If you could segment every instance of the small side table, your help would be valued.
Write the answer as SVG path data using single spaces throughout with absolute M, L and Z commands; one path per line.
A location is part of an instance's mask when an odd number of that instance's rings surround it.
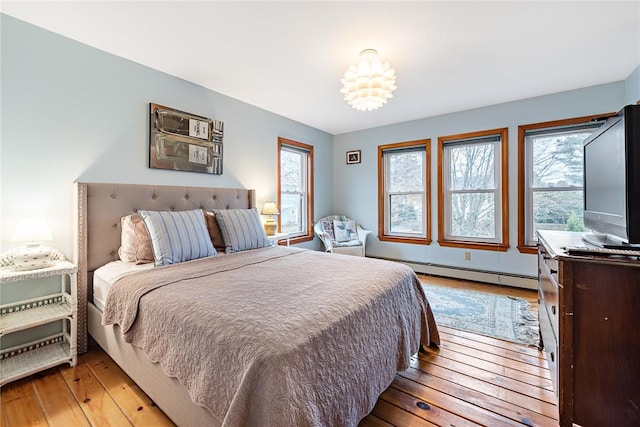
M 0 385 L 22 378 L 65 362 L 75 367 L 77 360 L 77 266 L 67 261 L 58 261 L 45 268 L 23 271 L 0 269 L 0 286 L 9 283 L 57 276 L 61 278 L 60 291 L 31 299 L 21 300 L 6 304 L 0 306 L 0 337 L 21 332 L 43 324 L 61 323 L 61 332 L 0 351 Z
M 279 240 L 285 240 L 286 238 L 287 244 L 288 247 L 290 243 L 290 234 L 288 233 L 276 233 L 272 235 L 267 235 L 267 238 L 271 241 L 274 246 L 277 245 Z

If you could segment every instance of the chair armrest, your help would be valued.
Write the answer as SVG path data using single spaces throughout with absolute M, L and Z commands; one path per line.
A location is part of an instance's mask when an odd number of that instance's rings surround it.
M 363 246 L 367 243 L 366 242 L 367 236 L 373 231 L 363 229 L 363 228 L 358 225 L 357 227 L 358 239 L 359 240 L 362 242 Z

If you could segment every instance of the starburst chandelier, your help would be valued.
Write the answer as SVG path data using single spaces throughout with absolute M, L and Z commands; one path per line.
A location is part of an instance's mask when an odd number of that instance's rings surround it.
M 381 62 L 378 57 L 377 51 L 373 49 L 366 49 L 361 52 L 357 64 L 350 65 L 344 76 L 341 80 L 343 87 L 340 92 L 344 94 L 345 101 L 354 108 L 361 111 L 372 111 L 384 105 L 387 101 L 387 99 L 393 97 L 392 93 L 397 87 L 395 83 L 396 78 L 394 69 L 390 67 L 388 62 Z

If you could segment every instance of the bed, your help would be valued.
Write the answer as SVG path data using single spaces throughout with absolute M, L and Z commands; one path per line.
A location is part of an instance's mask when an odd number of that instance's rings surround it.
M 220 425 L 354 425 L 371 410 L 381 392 L 392 382 L 396 371 L 408 367 L 410 357 L 423 345 L 438 345 L 439 339 L 433 316 L 416 275 L 404 265 L 377 260 L 342 256 L 290 247 L 261 247 L 122 274 L 117 273 L 107 295 L 103 289 L 95 304 L 93 296 L 93 272 L 104 265 L 118 265 L 122 217 L 138 211 L 245 210 L 255 207 L 254 190 L 94 183 L 75 183 L 77 214 L 75 262 L 78 266 L 78 300 L 78 346 L 80 354 L 87 350 L 89 334 L 176 424 L 183 426 Z

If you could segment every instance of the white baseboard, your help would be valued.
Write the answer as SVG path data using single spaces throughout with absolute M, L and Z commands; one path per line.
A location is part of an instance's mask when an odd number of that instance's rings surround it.
M 536 277 L 525 276 L 505 273 L 455 267 L 440 265 L 407 261 L 387 258 L 376 257 L 376 258 L 385 259 L 402 263 L 408 266 L 418 273 L 429 275 L 440 276 L 500 285 L 536 290 L 538 289 L 538 282 Z

